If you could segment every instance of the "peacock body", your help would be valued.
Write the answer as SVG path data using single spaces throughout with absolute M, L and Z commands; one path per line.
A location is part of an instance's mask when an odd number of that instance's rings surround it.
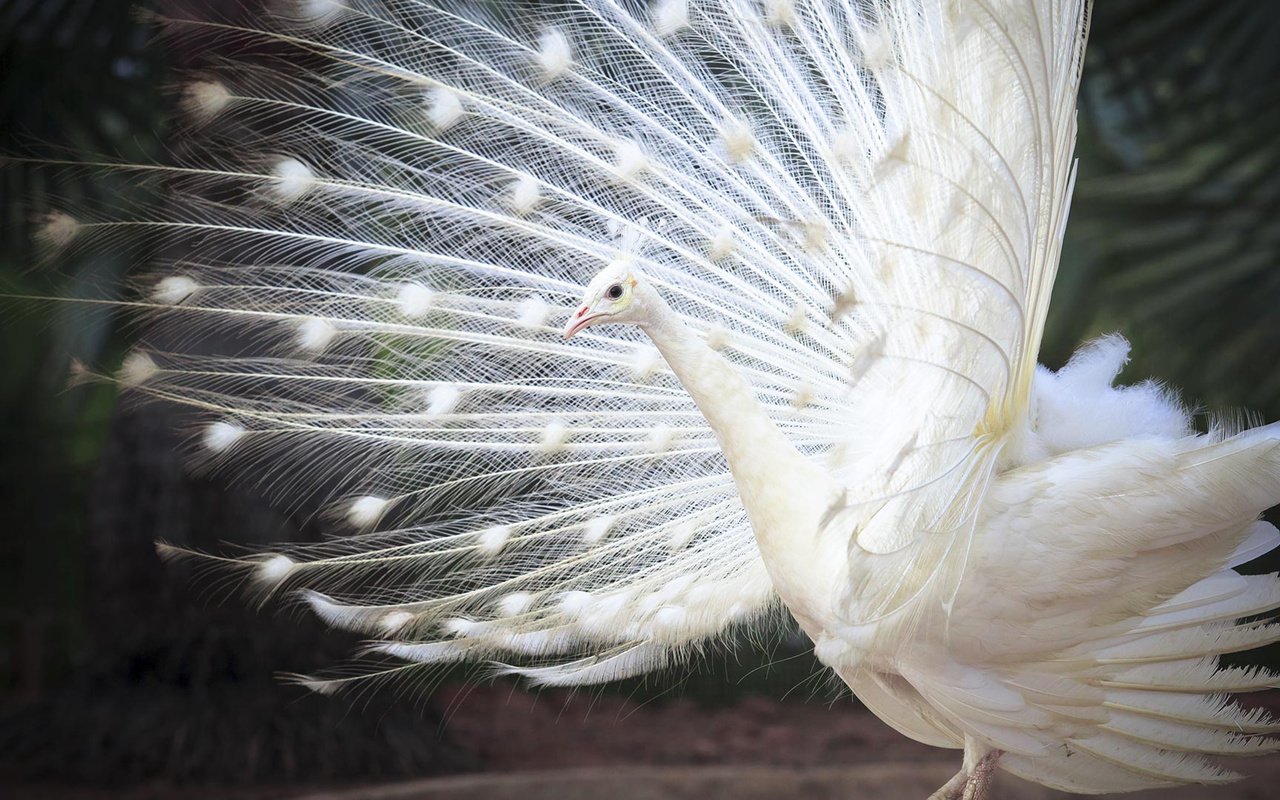
M 322 619 L 371 637 L 362 672 L 306 680 L 322 693 L 473 659 L 545 686 L 617 680 L 679 663 L 730 631 L 763 624 L 784 607 L 814 641 L 817 655 L 886 723 L 922 743 L 965 749 L 965 768 L 943 793 L 982 783 L 991 764 L 1052 787 L 1095 794 L 1235 778 L 1210 757 L 1275 751 L 1273 722 L 1228 696 L 1276 684 L 1267 671 L 1218 668 L 1217 656 L 1280 641 L 1280 627 L 1249 619 L 1280 605 L 1280 581 L 1232 569 L 1280 544 L 1280 533 L 1257 517 L 1280 499 L 1280 428 L 1195 433 L 1187 410 L 1160 385 L 1113 386 L 1129 348 L 1118 336 L 1088 344 L 1057 374 L 1035 365 L 1074 179 L 1075 102 L 1088 26 L 1086 0 L 752 0 L 501 4 L 366 0 L 289 0 L 245 20 L 162 18 L 163 28 L 188 46 L 233 42 L 235 55 L 191 76 L 183 91 L 184 131 L 194 143 L 177 166 L 108 166 L 165 184 L 166 203 L 108 218 L 54 217 L 49 232 L 65 246 L 129 236 L 161 246 L 138 302 L 181 336 L 182 347 L 141 347 L 126 359 L 118 381 L 140 395 L 188 404 L 206 417 L 191 446 L 201 465 L 267 483 L 287 499 L 325 492 L 337 539 L 224 560 L 262 593 L 298 592 Z

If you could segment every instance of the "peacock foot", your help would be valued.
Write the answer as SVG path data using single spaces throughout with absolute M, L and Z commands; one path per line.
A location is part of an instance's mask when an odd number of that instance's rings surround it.
M 929 796 L 926 800 L 986 800 L 998 761 L 1003 751 L 990 751 L 980 759 L 971 771 L 962 769 L 941 787 Z

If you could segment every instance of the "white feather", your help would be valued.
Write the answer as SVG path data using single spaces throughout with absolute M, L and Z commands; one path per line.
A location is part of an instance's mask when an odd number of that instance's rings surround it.
M 289 204 L 299 200 L 312 190 L 316 183 L 316 177 L 311 168 L 297 158 L 285 157 L 276 162 L 273 172 L 274 179 L 270 185 L 270 194 L 274 200 L 282 204 Z
M 157 374 L 159 370 L 158 366 L 150 355 L 141 351 L 134 351 L 124 357 L 118 376 L 121 385 L 127 388 L 139 387 Z
M 560 77 L 568 70 L 572 63 L 572 55 L 571 48 L 568 38 L 563 31 L 557 28 L 549 28 L 543 32 L 540 40 L 538 60 L 543 73 L 544 80 L 551 81 Z
M 203 436 L 203 444 L 212 452 L 219 453 L 229 449 L 246 434 L 245 428 L 234 423 L 223 421 L 218 421 L 210 424 L 206 427 Z
M 198 291 L 200 285 L 192 278 L 185 275 L 175 275 L 165 277 L 156 283 L 152 291 L 152 299 L 159 303 L 170 305 L 175 305 L 179 304 Z
M 372 495 L 366 495 L 351 502 L 346 516 L 353 526 L 363 528 L 373 525 L 381 518 L 389 502 L 384 498 Z
M 299 321 L 295 338 L 296 344 L 300 349 L 309 353 L 320 353 L 329 347 L 338 334 L 338 330 L 332 323 L 325 319 L 312 317 L 303 319 Z
M 462 100 L 458 93 L 448 86 L 438 86 L 429 90 L 424 97 L 426 108 L 425 115 L 429 123 L 436 131 L 441 132 L 449 130 L 462 118 L 464 111 Z
M 687 0 L 659 0 L 653 4 L 652 16 L 655 32 L 662 37 L 670 36 L 688 27 L 690 23 L 688 5 Z
M 458 387 L 447 384 L 442 384 L 431 388 L 427 393 L 427 414 L 437 416 L 451 414 L 454 410 L 461 398 L 461 392 Z
M 480 551 L 489 556 L 497 555 L 512 537 L 512 529 L 508 526 L 496 526 L 482 531 L 478 534 L 478 547 Z
M 282 554 L 277 554 L 259 561 L 255 573 L 255 577 L 258 582 L 268 585 L 278 584 L 291 574 L 297 566 L 293 560 Z
M 541 188 L 536 179 L 528 175 L 522 175 L 510 184 L 510 203 L 513 210 L 518 216 L 524 216 L 533 212 L 541 200 Z
M 421 284 L 407 283 L 400 286 L 397 292 L 397 303 L 401 313 L 406 317 L 415 318 L 422 317 L 430 310 L 435 299 L 435 291 Z
M 222 81 L 206 79 L 191 82 L 183 88 L 182 103 L 183 109 L 195 120 L 205 122 L 214 118 L 230 105 L 233 98 L 231 93 Z

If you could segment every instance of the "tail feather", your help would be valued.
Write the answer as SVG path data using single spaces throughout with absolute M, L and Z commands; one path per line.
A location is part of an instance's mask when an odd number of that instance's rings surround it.
M 1226 566 L 1232 568 L 1240 566 L 1266 554 L 1280 547 L 1280 531 L 1273 525 L 1265 521 L 1260 520 L 1255 522 L 1248 537 L 1244 539 L 1232 554 Z
M 1225 768 L 1198 753 L 1168 750 L 1140 743 L 1129 737 L 1102 731 L 1086 737 L 1072 740 L 1067 749 L 1088 754 L 1128 771 L 1155 781 L 1173 781 L 1179 783 L 1224 784 L 1243 777 L 1238 773 Z
M 1120 637 L 1123 641 L 1098 650 L 1097 663 L 1111 665 L 1172 661 L 1188 658 L 1223 655 L 1258 648 L 1280 641 L 1280 624 L 1262 622 L 1241 624 L 1220 622 L 1181 628 Z
M 1280 740 L 1261 733 L 1249 733 L 1219 728 L 1212 728 L 1118 710 L 1113 710 L 1103 728 L 1139 743 L 1165 750 L 1200 753 L 1222 756 L 1256 756 L 1280 751 Z
M 1051 758 L 1036 758 L 1015 754 L 1006 754 L 1000 758 L 1000 766 L 1010 773 L 1061 791 L 1082 794 L 1099 794 L 1117 792 L 1129 792 L 1176 787 L 1188 781 L 1178 777 L 1134 771 L 1116 763 L 1114 758 L 1104 757 L 1080 747 Z M 1190 774 L 1207 776 L 1208 780 L 1193 779 L 1193 782 L 1224 782 L 1232 779 L 1222 777 L 1221 772 L 1205 769 L 1191 769 Z M 1135 750 L 1145 756 L 1158 751 L 1139 747 Z M 1115 741 L 1125 741 L 1118 736 Z
M 1273 718 L 1264 708 L 1247 709 L 1237 704 L 1227 694 L 1219 693 L 1208 694 L 1189 692 L 1151 692 L 1135 689 L 1109 689 L 1106 694 L 1105 707 L 1158 719 L 1202 727 L 1252 734 L 1280 734 L 1280 720 Z
M 1215 657 L 1203 657 L 1142 664 L 1130 666 L 1100 681 L 1104 687 L 1135 689 L 1146 691 L 1196 692 L 1203 693 L 1227 692 L 1232 693 L 1254 691 L 1280 687 L 1280 676 L 1263 668 L 1220 668 Z
M 1280 576 L 1275 574 L 1246 576 L 1230 573 L 1221 577 L 1212 576 L 1201 581 L 1152 610 L 1135 628 L 1135 632 L 1162 632 L 1188 627 L 1196 627 L 1213 622 L 1237 619 L 1267 612 L 1280 605 Z M 1221 584 L 1230 584 L 1234 590 L 1233 594 L 1225 596 L 1213 594 Z M 1210 583 L 1215 585 L 1206 590 L 1200 587 Z

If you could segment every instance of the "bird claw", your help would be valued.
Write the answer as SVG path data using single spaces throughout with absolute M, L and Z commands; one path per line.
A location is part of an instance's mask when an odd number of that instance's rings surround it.
M 970 773 L 963 769 L 950 779 L 941 787 L 929 796 L 926 800 L 984 800 L 987 796 L 999 759 L 1003 751 L 996 750 L 988 753 L 981 758 Z

